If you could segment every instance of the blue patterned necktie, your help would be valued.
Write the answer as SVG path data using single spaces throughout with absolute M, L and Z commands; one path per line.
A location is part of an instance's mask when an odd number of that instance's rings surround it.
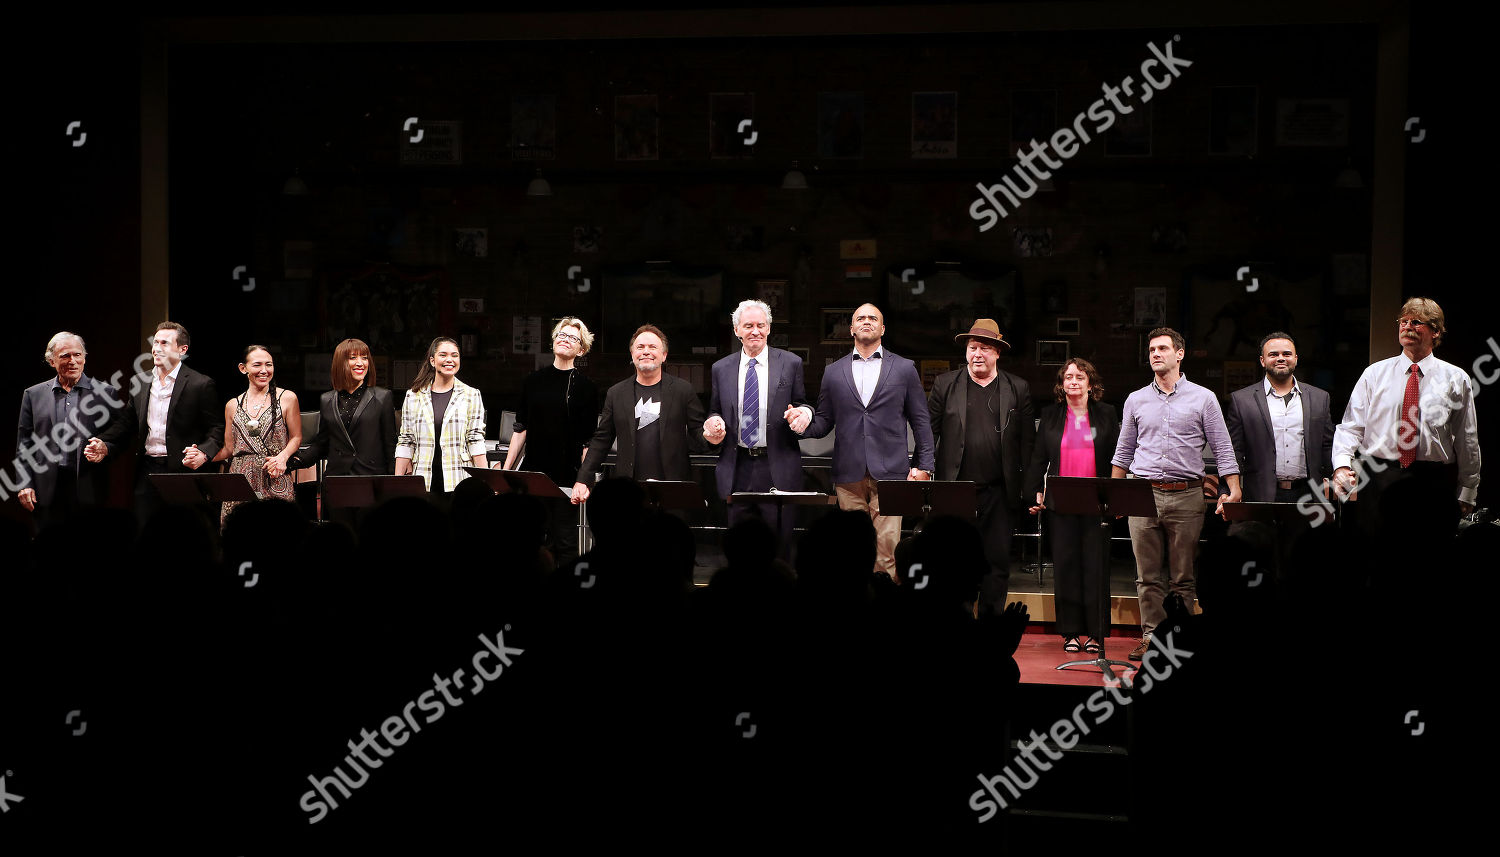
M 742 407 L 741 441 L 748 447 L 754 447 L 754 442 L 759 426 L 759 403 L 758 378 L 755 369 L 757 362 L 755 358 L 750 358 L 744 382 L 744 393 Z

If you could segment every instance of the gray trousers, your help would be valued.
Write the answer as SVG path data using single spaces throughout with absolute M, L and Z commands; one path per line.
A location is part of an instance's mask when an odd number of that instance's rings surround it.
M 1129 527 L 1137 569 L 1136 583 L 1144 636 L 1150 634 L 1165 617 L 1164 603 L 1170 591 L 1181 595 L 1187 608 L 1191 611 L 1195 597 L 1194 565 L 1205 514 L 1205 500 L 1200 486 L 1178 491 L 1152 489 L 1158 514 L 1156 518 L 1129 517 Z M 1162 568 L 1165 557 L 1168 568 Z

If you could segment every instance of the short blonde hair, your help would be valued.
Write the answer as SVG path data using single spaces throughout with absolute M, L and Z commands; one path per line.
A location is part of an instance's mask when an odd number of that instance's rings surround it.
M 44 360 L 49 366 L 53 366 L 58 350 L 63 343 L 74 340 L 78 342 L 80 349 L 86 357 L 87 351 L 82 337 L 74 333 L 66 331 L 60 331 L 49 340 L 44 353 Z
M 1434 345 L 1441 343 L 1442 337 L 1446 330 L 1444 312 L 1435 300 L 1424 297 L 1414 297 L 1406 300 L 1403 304 L 1397 317 L 1398 322 L 1403 318 L 1410 316 L 1427 323 L 1431 327 L 1434 337 Z
M 581 342 L 579 356 L 586 355 L 590 350 L 595 337 L 583 321 L 575 317 L 563 317 L 552 329 L 550 341 L 554 341 L 561 330 L 567 326 L 574 326 L 578 328 Z

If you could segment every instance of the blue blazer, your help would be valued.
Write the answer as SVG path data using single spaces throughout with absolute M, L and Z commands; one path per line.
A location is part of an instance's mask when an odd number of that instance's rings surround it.
M 802 358 L 788 351 L 767 347 L 764 352 L 768 385 L 765 424 L 765 442 L 774 488 L 786 491 L 802 490 L 804 481 L 798 437 L 783 418 L 788 405 L 800 405 L 806 402 Z M 738 458 L 739 434 L 739 368 L 742 351 L 736 351 L 714 363 L 711 373 L 712 389 L 708 416 L 720 416 L 725 423 L 727 436 L 718 447 L 719 461 L 716 467 L 716 479 L 719 496 L 727 498 L 732 492 Z
M 833 476 L 835 483 L 858 482 L 868 474 L 879 480 L 905 480 L 911 467 L 934 472 L 934 445 L 927 402 L 916 363 L 882 348 L 882 367 L 868 406 L 863 404 L 853 379 L 852 352 L 829 366 L 824 374 L 816 409 L 803 437 L 822 438 L 837 426 L 833 454 Z M 916 438 L 914 459 L 907 454 L 907 424 Z

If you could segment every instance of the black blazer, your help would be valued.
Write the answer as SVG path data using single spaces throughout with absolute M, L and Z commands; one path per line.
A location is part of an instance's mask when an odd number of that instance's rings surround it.
M 1001 430 L 1001 458 L 1006 480 L 1006 504 L 1013 511 L 1024 504 L 1025 467 L 1032 456 L 1035 439 L 1035 419 L 1029 384 L 1026 380 L 998 369 L 998 375 L 985 392 L 995 396 L 994 427 Z M 928 403 L 932 433 L 937 446 L 936 461 L 936 479 L 956 480 L 962 462 L 966 430 L 968 369 L 960 369 L 939 375 L 934 381 Z
M 297 468 L 312 466 L 322 459 L 329 459 L 324 475 L 393 475 L 397 432 L 396 428 L 394 399 L 390 390 L 372 385 L 366 390 L 354 412 L 350 428 L 346 429 L 338 411 L 338 390 L 328 390 L 320 396 L 318 428 L 314 440 L 295 455 L 290 467 Z
M 128 415 L 128 394 L 110 386 L 106 381 L 91 378 L 84 374 L 75 388 L 78 392 L 77 411 L 72 418 L 71 428 L 64 428 L 64 447 L 78 457 L 77 496 L 81 505 L 102 504 L 108 499 L 108 474 L 113 458 L 95 464 L 89 462 L 79 449 L 91 437 L 99 437 L 113 456 L 119 444 L 128 441 L 131 425 Z M 30 487 L 36 491 L 38 505 L 45 507 L 52 505 L 62 467 L 53 466 L 43 449 L 64 455 L 52 433 L 56 430 L 54 389 L 59 381 L 55 378 L 32 386 L 24 390 L 18 426 L 17 451 L 27 446 L 38 451 L 29 456 L 40 465 L 34 469 L 19 464 L 22 457 L 18 455 L 18 469 L 30 471 Z
M 709 452 L 709 445 L 703 439 L 704 408 L 688 381 L 663 372 L 661 385 L 662 405 L 659 420 L 661 424 L 661 452 L 664 476 L 669 480 L 684 481 L 691 479 L 689 452 Z M 613 443 L 618 439 L 615 475 L 633 479 L 636 429 L 634 374 L 606 391 L 601 419 L 575 481 L 591 485 Z
M 1243 499 L 1248 502 L 1274 502 L 1276 491 L 1276 459 L 1269 408 L 1263 380 L 1232 393 L 1224 412 L 1226 426 L 1240 467 Z M 1329 393 L 1299 380 L 1303 425 L 1303 447 L 1307 476 L 1319 480 L 1332 475 L 1332 445 L 1336 426 L 1331 417 Z M 1227 479 L 1220 487 L 1220 494 L 1228 495 Z
M 212 461 L 222 446 L 225 430 L 225 401 L 220 400 L 213 379 L 182 364 L 176 380 L 167 413 L 165 445 L 167 467 L 169 472 L 193 472 L 182 463 L 184 449 L 194 444 Z M 143 456 L 148 432 L 147 416 L 155 370 L 152 366 L 150 379 L 143 384 L 140 393 L 133 398 L 136 412 L 136 437 L 134 446 L 138 454 Z
M 1035 505 L 1035 494 L 1043 489 L 1044 475 L 1057 475 L 1060 468 L 1061 443 L 1068 409 L 1066 402 L 1058 402 L 1041 410 L 1037 441 L 1030 465 L 1027 469 L 1026 488 L 1027 506 Z M 1117 445 L 1120 429 L 1119 415 L 1113 405 L 1089 399 L 1087 407 L 1090 428 L 1095 432 L 1093 441 L 1095 457 L 1096 476 L 1108 478 L 1112 472 L 1111 462 Z

